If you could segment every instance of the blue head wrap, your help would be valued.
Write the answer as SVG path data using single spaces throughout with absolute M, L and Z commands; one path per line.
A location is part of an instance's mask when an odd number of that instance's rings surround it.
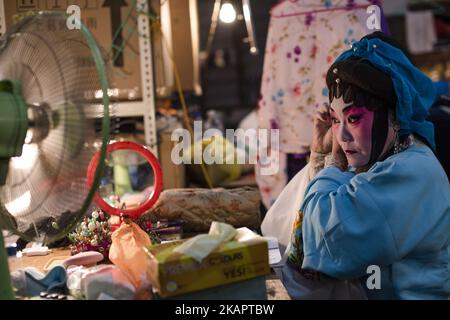
M 426 140 L 430 147 L 435 149 L 434 130 L 433 124 L 425 119 L 428 117 L 428 111 L 435 99 L 435 89 L 431 80 L 417 68 L 412 63 L 400 49 L 387 43 L 380 39 L 376 38 L 369 39 L 365 38 L 360 41 L 353 44 L 352 48 L 346 51 L 339 56 L 336 61 L 346 60 L 351 57 L 357 57 L 369 61 L 373 66 L 391 77 L 397 98 L 396 113 L 396 119 L 400 126 L 400 134 L 416 133 Z

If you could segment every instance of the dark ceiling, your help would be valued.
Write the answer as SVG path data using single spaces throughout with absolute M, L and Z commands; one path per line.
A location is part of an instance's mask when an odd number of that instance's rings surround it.
M 219 22 L 216 31 L 209 60 L 202 68 L 202 86 L 203 92 L 202 107 L 203 111 L 211 109 L 219 110 L 226 113 L 231 126 L 257 106 L 264 58 L 265 45 L 268 27 L 270 8 L 276 4 L 279 0 L 250 0 L 251 9 L 256 41 L 259 51 L 259 55 L 251 55 L 249 49 L 249 44 L 243 41 L 248 36 L 244 21 L 237 21 L 229 25 Z M 211 22 L 214 0 L 198 0 L 198 5 L 200 21 L 200 42 L 201 50 L 205 50 Z M 234 5 L 239 15 L 239 9 L 242 13 L 242 0 L 236 0 Z

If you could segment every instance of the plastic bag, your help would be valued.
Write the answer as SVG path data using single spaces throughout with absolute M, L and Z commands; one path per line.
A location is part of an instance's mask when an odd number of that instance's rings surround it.
M 299 209 L 303 200 L 304 194 L 306 187 L 310 180 L 308 171 L 309 169 L 309 164 L 307 164 L 286 186 L 266 214 L 261 226 L 262 234 L 267 237 L 274 237 L 278 239 L 279 246 L 281 255 L 283 256 L 284 261 L 289 248 L 295 220 Z
M 124 223 L 112 234 L 112 243 L 109 254 L 109 258 L 123 273 L 133 284 L 136 289 L 136 298 L 142 300 L 151 298 L 151 282 L 148 273 L 148 266 L 147 257 L 144 248 L 152 244 L 148 234 L 143 231 L 138 225 L 131 221 Z
M 196 156 L 199 155 L 208 157 L 212 163 L 208 164 L 204 158 L 202 158 L 206 165 L 206 169 L 213 185 L 218 186 L 224 183 L 237 180 L 241 175 L 241 164 L 235 162 L 233 159 L 237 159 L 238 155 L 238 151 L 230 141 L 219 135 L 216 136 L 205 138 L 196 142 L 184 153 L 186 158 L 184 160 L 191 164 L 187 166 L 188 172 L 192 174 L 192 178 L 199 180 L 199 182 L 206 183 L 201 167 L 196 161 Z

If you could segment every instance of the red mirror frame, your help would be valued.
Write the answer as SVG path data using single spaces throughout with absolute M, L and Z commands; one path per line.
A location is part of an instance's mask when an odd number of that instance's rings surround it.
M 145 157 L 150 164 L 154 172 L 154 189 L 150 198 L 145 201 L 142 205 L 137 208 L 131 209 L 123 209 L 112 207 L 96 192 L 94 198 L 95 203 L 104 211 L 109 214 L 122 217 L 127 216 L 132 219 L 136 219 L 149 210 L 155 203 L 158 199 L 162 191 L 163 185 L 162 170 L 159 162 L 152 152 L 142 145 L 131 141 L 120 141 L 108 145 L 106 153 L 108 155 L 112 152 L 118 150 L 129 150 L 134 151 Z M 87 183 L 89 187 L 92 186 L 96 169 L 97 168 L 101 152 L 99 151 L 94 155 L 89 164 L 87 172 Z

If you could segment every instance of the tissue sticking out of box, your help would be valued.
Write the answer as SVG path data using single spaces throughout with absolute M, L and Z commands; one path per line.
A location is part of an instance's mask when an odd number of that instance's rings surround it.
M 208 234 L 198 235 L 190 239 L 179 246 L 174 250 L 175 252 L 189 256 L 196 260 L 198 262 L 202 262 L 202 260 L 223 243 L 232 240 L 236 235 L 236 229 L 232 226 L 228 224 L 219 222 L 212 222 L 210 229 Z
M 183 240 L 149 246 L 146 250 L 149 256 L 149 274 L 152 279 L 153 288 L 158 292 L 161 297 L 169 297 L 241 281 L 270 274 L 268 250 L 268 241 L 244 226 L 233 231 L 228 227 L 223 231 L 223 224 L 212 223 L 210 234 L 204 236 L 216 235 L 213 240 L 222 239 L 214 242 L 218 247 L 208 254 L 212 246 L 207 250 L 197 242 L 192 246 L 188 246 L 188 250 L 181 250 L 182 253 L 173 251 L 184 248 L 182 244 L 191 240 Z M 200 243 L 205 243 L 203 238 Z M 195 251 L 201 253 L 195 255 Z M 227 239 L 228 241 L 220 242 Z

